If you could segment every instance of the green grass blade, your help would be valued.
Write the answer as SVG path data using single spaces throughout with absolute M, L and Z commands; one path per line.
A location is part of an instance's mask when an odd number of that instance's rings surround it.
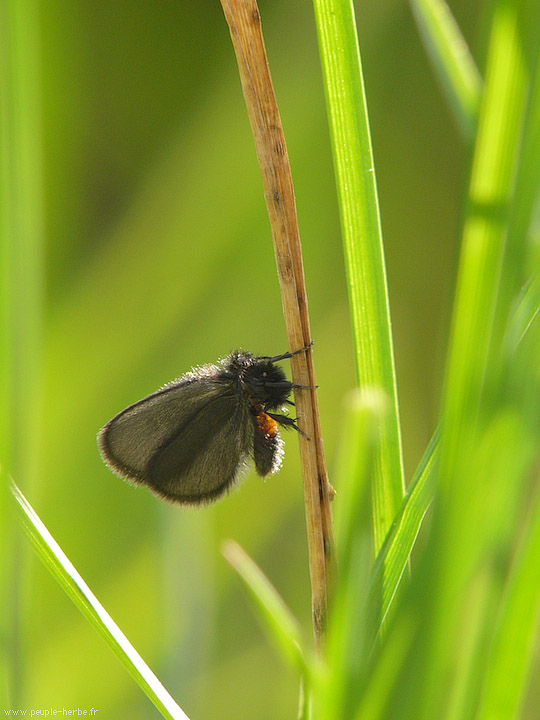
M 363 389 L 352 392 L 346 402 L 343 423 L 343 432 L 335 477 L 339 501 L 336 508 L 336 534 L 338 554 L 338 581 L 336 585 L 328 633 L 327 666 L 319 687 L 319 700 L 322 718 L 350 717 L 358 701 L 359 687 L 363 680 L 372 644 L 370 629 L 373 625 L 367 604 L 369 573 L 373 557 L 370 507 L 369 503 L 373 466 L 378 440 L 378 435 L 384 416 L 388 411 L 388 400 L 379 389 Z
M 35 483 L 39 472 L 41 388 L 42 326 L 44 222 L 42 141 L 42 62 L 40 36 L 40 8 L 37 0 L 6 0 L 0 8 L 0 317 L 0 464 L 18 475 L 28 487 Z M 0 668 L 0 702 L 6 709 L 19 701 L 20 671 L 27 659 L 28 647 L 18 641 L 28 620 L 28 614 L 14 610 L 18 592 L 23 593 L 21 578 L 24 574 L 24 562 L 13 563 L 13 524 L 8 516 L 9 492 L 5 475 L 0 480 Z M 4 693 L 9 694 L 9 700 L 1 701 Z
M 411 8 L 427 51 L 460 128 L 466 140 L 472 141 L 475 135 L 482 85 L 482 79 L 463 36 L 447 4 L 442 0 L 411 0 Z
M 439 449 L 440 429 L 437 428 L 414 475 L 401 508 L 376 559 L 372 572 L 370 584 L 370 605 L 374 614 L 378 612 L 380 619 L 380 627 L 384 624 L 406 567 L 412 550 L 425 515 L 432 501 L 434 492 L 434 477 Z
M 486 561 L 492 551 L 493 534 L 500 532 L 500 543 L 508 542 L 508 530 L 525 478 L 529 449 L 521 437 L 524 425 L 519 398 L 506 382 L 500 343 L 517 289 L 501 293 L 516 177 L 522 145 L 523 127 L 528 105 L 529 70 L 526 65 L 519 2 L 495 0 L 487 56 L 485 87 L 482 99 L 467 204 L 443 401 L 439 496 L 434 514 L 430 567 L 426 569 L 423 591 L 422 653 L 426 653 L 422 711 L 417 717 L 442 716 L 456 718 L 477 700 L 478 688 L 473 675 L 481 665 L 490 631 L 490 614 L 500 595 L 496 567 L 484 572 Z M 535 365 L 528 365 L 517 382 L 525 382 Z M 534 2 L 534 18 L 540 11 L 539 2 Z
M 511 315 L 506 332 L 505 341 L 506 353 L 512 353 L 524 341 L 528 339 L 528 335 L 540 319 L 540 274 L 530 280 L 523 289 L 515 304 L 515 307 Z
M 374 552 L 378 551 L 401 504 L 404 492 L 404 480 L 400 425 L 385 266 L 372 149 L 353 6 L 351 0 L 314 0 L 314 4 L 325 85 L 343 235 L 359 384 L 382 388 L 390 399 L 391 410 L 387 415 L 379 440 L 375 461 L 375 478 L 373 494 L 374 536 Z
M 439 452 L 440 436 L 440 428 L 437 428 L 414 475 L 399 513 L 394 522 L 376 559 L 372 574 L 370 595 L 372 604 L 380 603 L 381 625 L 386 621 L 388 612 L 406 567 L 417 536 L 426 513 L 432 501 L 435 489 L 433 481 Z M 534 321 L 539 319 L 540 303 L 540 278 L 536 277 L 524 290 L 512 316 L 512 321 L 509 326 L 506 344 L 508 353 L 515 353 L 523 339 L 529 331 Z
M 2 5 L 0 20 L 3 30 L 0 60 L 2 64 L 1 114 L 2 128 L 1 208 L 3 256 L 2 278 L 6 304 L 3 309 L 7 316 L 3 327 L 6 343 L 1 354 L 10 376 L 10 387 L 2 401 L 8 404 L 11 421 L 6 434 L 10 447 L 3 449 L 2 463 L 9 462 L 9 469 L 30 482 L 37 476 L 36 439 L 39 435 L 40 371 L 42 343 L 43 264 L 44 228 L 41 110 L 40 39 L 38 3 L 11 0 Z
M 369 513 L 366 514 L 366 500 L 369 496 L 369 469 L 373 462 L 373 451 L 377 441 L 378 430 L 388 410 L 388 401 L 385 395 L 376 389 L 365 388 L 352 390 L 345 398 L 342 423 L 342 432 L 334 476 L 339 501 L 336 505 L 335 520 L 337 544 L 337 558 L 340 577 L 346 572 L 359 534 L 363 533 L 369 519 Z
M 521 288 L 524 277 L 532 284 L 537 284 L 537 260 L 534 256 L 536 243 L 531 242 L 531 231 L 540 190 L 540 144 L 537 140 L 540 136 L 540 55 L 536 49 L 536 57 L 530 57 L 527 62 L 531 68 L 531 80 L 526 107 L 518 168 L 516 174 L 514 197 L 510 217 L 505 251 L 504 266 L 505 270 L 501 278 L 501 289 L 499 303 L 502 312 L 515 295 L 517 288 Z M 534 27 L 538 18 L 533 15 L 534 6 L 529 9 L 529 15 L 525 15 L 525 8 L 522 9 L 521 25 Z
M 249 589 L 260 611 L 261 616 L 270 632 L 272 638 L 275 639 L 285 658 L 300 670 L 306 684 L 304 690 L 309 691 L 310 670 L 302 648 L 302 640 L 299 625 L 281 597 L 262 571 L 237 543 L 233 541 L 228 541 L 223 545 L 222 552 L 227 560 L 238 573 Z
M 485 97 L 480 118 L 479 130 L 471 177 L 456 296 L 444 402 L 446 427 L 443 448 L 443 466 L 452 462 L 471 438 L 471 420 L 475 422 L 481 400 L 495 325 L 500 319 L 494 317 L 498 296 L 516 162 L 519 147 L 522 117 L 526 88 L 526 70 L 521 52 L 515 8 L 508 2 L 501 0 L 495 14 L 488 61 Z
M 472 517 L 463 513 L 463 521 L 453 537 L 453 554 L 445 553 L 442 562 L 447 563 L 441 573 L 444 584 L 434 591 L 435 601 L 433 610 L 443 613 L 448 623 L 442 628 L 438 614 L 434 619 L 434 653 L 428 652 L 431 662 L 436 658 L 439 673 L 446 669 L 450 681 L 441 689 L 440 674 L 427 690 L 429 699 L 440 692 L 440 702 L 447 706 L 446 718 L 458 720 L 468 713 L 466 709 L 475 706 L 479 699 L 482 675 L 488 662 L 497 617 L 504 603 L 503 587 L 507 575 L 509 558 L 502 562 L 501 554 L 514 555 L 515 535 L 521 531 L 520 507 L 526 492 L 526 480 L 534 460 L 534 442 L 522 416 L 512 408 L 499 411 L 477 441 L 475 451 L 470 456 L 470 470 L 466 478 L 471 486 L 468 502 L 474 513 Z M 441 563 L 438 543 L 435 537 L 436 562 Z M 434 512 L 433 522 L 440 522 L 440 513 Z M 434 714 L 432 706 L 425 714 L 426 719 Z M 445 592 L 454 594 L 453 598 L 444 597 Z M 428 584 L 427 592 L 433 592 Z
M 483 692 L 477 717 L 482 720 L 521 716 L 521 708 L 528 682 L 537 642 L 540 617 L 540 568 L 538 561 L 540 550 L 540 495 L 537 484 L 535 501 L 527 519 L 525 533 L 522 528 L 523 520 L 519 524 L 519 542 L 501 601 L 485 675 Z M 540 345 L 540 276 L 536 273 L 520 295 L 510 319 L 506 340 L 507 354 L 512 357 L 513 376 L 522 382 L 513 385 L 514 395 L 520 398 L 524 422 L 519 436 L 523 445 L 529 439 L 530 457 L 527 467 L 533 466 L 536 472 L 538 436 L 540 429 L 540 377 L 538 371 L 538 349 Z M 533 212 L 532 192 L 524 180 L 526 176 L 538 195 L 538 170 L 532 166 L 528 150 L 535 156 L 535 150 L 530 146 L 531 130 L 538 123 L 538 113 L 540 68 L 538 64 L 527 126 L 524 136 L 522 162 L 517 181 L 517 208 L 513 218 L 522 214 L 524 221 L 514 223 L 515 236 L 512 240 L 521 258 L 529 250 L 526 246 L 528 224 L 525 219 L 527 206 Z M 524 485 L 526 495 L 524 502 L 529 503 L 530 488 L 527 481 Z M 525 249 L 518 247 L 519 239 L 525 245 Z M 519 187 L 524 190 L 525 198 L 519 191 Z
M 439 452 L 440 436 L 440 428 L 437 428 L 423 456 L 411 482 L 401 508 L 386 538 L 373 567 L 370 592 L 372 604 L 380 603 L 381 625 L 386 621 L 388 612 L 402 577 L 425 515 L 433 499 L 434 491 L 433 477 Z M 514 353 L 530 329 L 534 321 L 539 319 L 540 303 L 540 278 L 537 277 L 524 289 L 513 313 L 506 340 L 507 352 Z
M 537 560 L 540 556 L 540 495 L 538 495 L 529 525 L 527 535 L 513 569 L 512 575 L 508 584 L 502 606 L 502 613 L 497 630 L 486 678 L 483 699 L 478 716 L 478 720 L 500 720 L 521 716 L 519 711 L 524 689 L 524 680 L 527 676 L 535 650 L 540 611 L 540 564 Z
M 142 690 L 154 704 L 164 717 L 173 720 L 190 720 L 174 701 L 100 603 L 62 550 L 16 485 L 11 482 L 10 487 L 18 509 L 18 514 L 24 529 L 41 560 L 82 613 L 104 638 Z
M 359 706 L 354 716 L 354 720 L 379 720 L 388 720 L 388 700 L 392 686 L 400 669 L 406 661 L 408 649 L 413 636 L 413 628 L 408 617 L 404 615 L 398 618 L 398 632 L 394 632 L 387 642 L 382 646 L 381 654 L 369 677 L 366 687 L 360 698 Z

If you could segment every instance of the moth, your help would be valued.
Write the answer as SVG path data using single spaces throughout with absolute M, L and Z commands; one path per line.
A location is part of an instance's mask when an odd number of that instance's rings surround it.
M 157 495 L 173 502 L 189 505 L 199 505 L 214 501 L 234 486 L 251 456 L 258 474 L 264 477 L 279 470 L 283 454 L 283 444 L 278 427 L 292 428 L 305 436 L 294 419 L 283 413 L 284 404 L 295 405 L 288 397 L 293 389 L 308 387 L 291 383 L 277 363 L 307 350 L 310 345 L 296 351 L 274 356 L 255 356 L 249 352 L 238 350 L 216 363 L 197 368 L 123 410 L 111 419 L 98 433 L 98 446 L 104 462 L 119 476 L 136 485 L 144 485 Z

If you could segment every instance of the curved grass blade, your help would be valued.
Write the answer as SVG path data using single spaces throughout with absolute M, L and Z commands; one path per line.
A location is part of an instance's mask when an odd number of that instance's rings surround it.
M 299 669 L 306 680 L 310 678 L 310 669 L 302 649 L 302 641 L 299 624 L 277 591 L 262 571 L 236 542 L 229 540 L 222 546 L 222 553 L 225 558 L 238 573 L 250 591 L 272 636 L 277 642 L 284 655 L 295 667 Z
M 466 140 L 470 142 L 474 139 L 476 128 L 482 85 L 482 79 L 463 36 L 447 4 L 442 0 L 411 0 L 411 8 L 427 51 L 460 128 Z
M 52 536 L 15 483 L 11 481 L 10 488 L 16 503 L 20 520 L 37 553 L 45 565 L 83 614 L 103 637 L 143 691 L 167 720 L 189 720 L 188 716 L 183 712 L 140 656 L 97 599 L 83 579 Z

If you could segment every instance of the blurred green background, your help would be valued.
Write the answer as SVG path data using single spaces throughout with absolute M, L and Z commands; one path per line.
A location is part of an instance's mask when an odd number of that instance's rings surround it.
M 296 712 L 298 681 L 284 666 L 259 627 L 242 584 L 218 552 L 223 539 L 234 537 L 269 575 L 310 636 L 310 595 L 297 438 L 287 434 L 283 470 L 265 482 L 250 471 L 239 490 L 214 506 L 195 511 L 172 507 L 116 478 L 101 462 L 94 439 L 98 430 L 114 413 L 196 365 L 214 361 L 239 346 L 264 355 L 286 351 L 286 338 L 270 234 L 256 158 L 228 31 L 218 0 L 41 3 L 41 18 L 46 246 L 43 387 L 43 437 L 38 480 L 21 488 L 109 612 L 191 718 L 291 718 Z M 424 54 L 406 2 L 356 3 L 387 261 L 407 478 L 411 475 L 434 429 L 457 251 L 464 155 L 458 133 Z M 286 134 L 297 195 L 323 429 L 330 477 L 337 453 L 343 397 L 355 380 L 341 240 L 314 18 L 310 3 L 261 0 L 260 6 L 273 78 Z M 14 672 L 14 708 L 97 707 L 98 717 L 135 720 L 160 716 L 34 555 L 21 534 L 19 551 L 24 560 L 20 599 L 21 642 Z M 474 49 L 478 7 L 462 1 L 450 5 L 462 30 Z

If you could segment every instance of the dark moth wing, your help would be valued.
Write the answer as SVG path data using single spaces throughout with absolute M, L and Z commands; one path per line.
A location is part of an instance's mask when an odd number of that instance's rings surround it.
M 231 380 L 223 378 L 217 367 L 209 369 L 203 379 L 189 375 L 134 404 L 115 416 L 99 433 L 98 442 L 103 457 L 117 474 L 133 482 L 146 485 L 157 494 L 172 501 L 197 504 L 210 501 L 220 496 L 234 483 L 252 444 L 253 430 L 247 415 L 249 411 L 239 399 Z M 215 377 L 210 376 L 215 368 Z

